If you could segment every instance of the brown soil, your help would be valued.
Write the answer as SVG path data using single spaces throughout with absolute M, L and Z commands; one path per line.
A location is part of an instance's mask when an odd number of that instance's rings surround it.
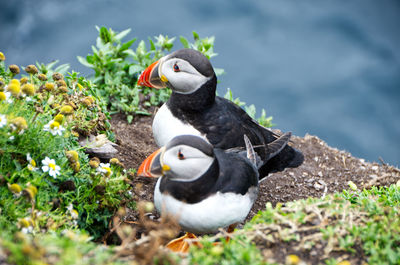
M 330 147 L 322 140 L 315 136 L 307 135 L 303 137 L 293 136 L 291 145 L 302 151 L 305 157 L 304 163 L 298 168 L 287 169 L 282 172 L 272 174 L 263 180 L 260 186 L 259 196 L 248 217 L 249 220 L 260 210 L 264 209 L 266 203 L 270 202 L 274 205 L 279 202 L 285 202 L 310 197 L 319 197 L 348 188 L 348 182 L 353 181 L 359 188 L 375 186 L 386 186 L 397 182 L 400 178 L 399 170 L 384 163 L 369 163 L 354 157 L 350 153 Z M 113 115 L 111 122 L 117 139 L 119 154 L 117 156 L 127 169 L 131 168 L 136 169 L 147 156 L 157 149 L 152 136 L 151 125 L 152 117 L 140 117 L 135 119 L 132 124 L 128 124 L 123 115 Z M 152 201 L 155 180 L 135 177 L 133 181 L 134 199 Z M 137 220 L 137 214 L 131 213 L 130 219 Z

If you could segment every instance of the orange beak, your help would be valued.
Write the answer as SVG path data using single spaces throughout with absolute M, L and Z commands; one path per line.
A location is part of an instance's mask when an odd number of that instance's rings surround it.
M 159 73 L 159 69 L 161 62 L 162 64 L 162 59 L 156 61 L 146 68 L 140 76 L 138 80 L 138 85 L 143 86 L 145 86 L 158 89 L 167 87 L 166 86 L 166 85 L 162 80 Z
M 143 177 L 160 177 L 162 174 L 162 167 L 160 162 L 160 158 L 161 154 L 164 149 L 165 148 L 160 148 L 154 152 L 142 162 L 142 163 L 139 167 L 138 172 L 137 170 L 137 175 Z

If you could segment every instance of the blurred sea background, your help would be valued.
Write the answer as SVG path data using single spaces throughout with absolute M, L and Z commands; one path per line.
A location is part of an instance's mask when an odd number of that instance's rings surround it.
M 98 33 L 94 26 L 103 26 L 119 31 L 133 29 L 125 41 L 135 37 L 139 40 L 164 34 L 173 37 L 183 36 L 192 41 L 192 30 L 197 31 L 201 37 L 216 36 L 214 51 L 220 55 L 211 59 L 214 67 L 225 69 L 226 74 L 219 77 L 218 93 L 224 95 L 228 87 L 243 101 L 256 106 L 259 115 L 262 108 L 274 117 L 273 121 L 279 129 L 303 136 L 307 133 L 319 136 L 331 146 L 351 152 L 355 156 L 371 161 L 377 161 L 381 158 L 388 163 L 399 167 L 400 161 L 400 0 L 304 1 L 264 1 L 248 0 L 216 1 L 210 0 L 194 1 L 182 0 L 178 1 L 70 0 L 0 0 L 0 49 L 7 57 L 6 64 L 15 64 L 23 66 L 37 62 L 48 63 L 54 60 L 70 64 L 71 69 L 90 77 L 93 72 L 79 63 L 75 56 L 85 56 L 90 52 Z M 173 50 L 183 48 L 177 38 Z M 136 49 L 137 42 L 131 47 Z

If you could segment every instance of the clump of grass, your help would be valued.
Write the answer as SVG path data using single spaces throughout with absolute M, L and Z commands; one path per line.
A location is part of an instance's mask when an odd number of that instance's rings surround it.
M 202 239 L 203 249 L 192 248 L 189 257 L 189 263 L 204 264 L 243 264 L 253 258 L 252 262 L 256 264 L 300 264 L 305 261 L 310 263 L 310 253 L 314 252 L 313 262 L 329 264 L 352 264 L 361 260 L 369 264 L 398 264 L 400 260 L 400 185 L 392 185 L 388 187 L 373 187 L 369 190 L 360 191 L 355 188 L 321 198 L 312 198 L 281 204 L 277 204 L 275 208 L 269 203 L 264 211 L 260 211 L 252 220 L 245 225 L 243 230 L 238 230 L 233 234 L 233 238 L 226 244 L 222 238 L 223 244 L 216 246 L 211 243 L 217 237 Z

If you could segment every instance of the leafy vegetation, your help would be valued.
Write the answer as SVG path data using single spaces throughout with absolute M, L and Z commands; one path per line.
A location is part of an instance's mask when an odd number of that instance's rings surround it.
M 146 47 L 145 41 L 141 40 L 138 44 L 135 50 L 130 47 L 138 40 L 135 38 L 125 42 L 121 41 L 132 31 L 128 29 L 118 33 L 111 29 L 97 27 L 99 34 L 96 41 L 96 45 L 92 47 L 93 54 L 89 54 L 84 58 L 80 56 L 77 57 L 80 63 L 94 70 L 95 73 L 92 81 L 97 86 L 96 91 L 98 97 L 104 99 L 111 113 L 124 112 L 127 116 L 128 122 L 131 122 L 134 116 L 138 114 L 145 115 L 150 115 L 149 107 L 154 106 L 158 106 L 162 103 L 166 102 L 172 92 L 168 89 L 156 89 L 138 86 L 137 81 L 140 73 L 152 63 L 164 56 L 166 51 L 169 53 L 174 46 L 175 37 L 170 38 L 161 34 L 153 39 L 149 38 L 149 48 Z M 190 48 L 195 49 L 201 52 L 209 59 L 217 55 L 214 51 L 214 37 L 200 38 L 196 32 L 193 32 L 193 43 L 189 42 L 185 37 L 180 36 L 179 40 L 184 48 Z M 272 117 L 267 117 L 264 108 L 258 121 L 264 126 L 269 127 L 274 125 L 271 123 Z M 243 107 L 254 119 L 256 114 L 255 105 L 247 106 L 237 98 L 236 103 Z M 215 73 L 218 75 L 224 74 L 224 70 L 219 68 L 215 68 Z M 229 89 L 225 97 L 233 101 L 232 93 Z
M 53 231 L 59 233 L 65 229 L 80 229 L 82 233 L 86 232 L 95 239 L 103 235 L 107 228 L 110 218 L 129 196 L 129 186 L 126 182 L 127 175 L 116 161 L 112 164 L 104 164 L 94 157 L 91 161 L 78 142 L 78 137 L 93 134 L 106 134 L 112 136 L 106 116 L 99 105 L 91 83 L 74 72 L 66 74 L 67 67 L 62 65 L 53 70 L 55 63 L 47 65 L 30 65 L 25 68 L 26 73 L 19 79 L 15 78 L 15 74 L 1 62 L 0 69 L 1 86 L 0 97 L 0 225 L 1 237 L 6 238 L 18 231 L 31 234 Z

